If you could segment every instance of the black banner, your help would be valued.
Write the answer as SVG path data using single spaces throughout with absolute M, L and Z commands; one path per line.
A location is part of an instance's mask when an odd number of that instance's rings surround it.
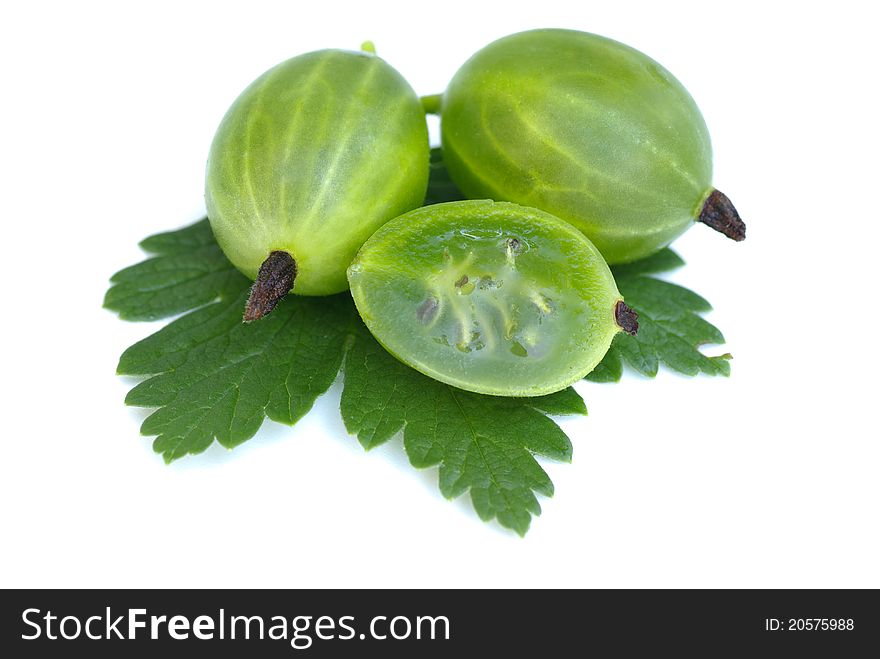
M 523 656 L 557 656 L 613 648 L 615 656 L 644 651 L 712 656 L 733 650 L 791 652 L 850 657 L 854 651 L 880 647 L 880 600 L 875 590 L 712 591 L 557 591 L 535 590 L 484 591 L 212 590 L 188 591 L 156 590 L 3 590 L 2 595 L 0 648 L 6 657 L 63 657 L 79 651 L 90 657 L 118 657 L 130 650 L 159 652 L 162 658 L 191 657 L 193 652 L 236 651 L 258 657 L 349 656 L 366 652 L 387 656 L 428 657 L 479 650 Z

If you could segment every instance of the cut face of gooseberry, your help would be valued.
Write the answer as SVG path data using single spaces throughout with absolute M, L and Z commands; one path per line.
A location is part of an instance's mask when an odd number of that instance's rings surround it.
M 598 251 L 580 232 L 558 218 L 536 209 L 488 201 L 463 201 L 428 206 L 407 213 L 386 224 L 364 244 L 348 271 L 351 290 L 362 319 L 378 341 L 403 362 L 429 376 L 468 391 L 502 396 L 536 396 L 558 391 L 585 376 L 603 358 L 619 326 L 620 315 L 625 308 L 610 271 Z M 634 318 L 625 327 L 634 332 Z
M 708 131 L 699 109 L 685 88 L 662 66 L 639 51 L 601 36 L 571 30 L 543 29 L 509 35 L 481 49 L 460 68 L 443 95 L 440 107 L 444 160 L 455 183 L 469 198 L 493 198 L 541 208 L 573 224 L 590 238 L 610 264 L 632 261 L 658 251 L 699 221 L 738 241 L 745 237 L 745 226 L 728 198 L 712 187 L 712 153 Z

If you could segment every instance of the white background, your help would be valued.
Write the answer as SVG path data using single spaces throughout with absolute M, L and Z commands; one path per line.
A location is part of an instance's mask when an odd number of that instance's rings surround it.
M 878 168 L 877 40 L 869 3 L 471 2 L 241 3 L 29 3 L 4 11 L 0 26 L 0 158 L 3 296 L 0 453 L 0 586 L 425 587 L 880 587 L 878 376 Z M 146 412 L 122 405 L 133 380 L 113 375 L 121 351 L 162 324 L 125 323 L 100 307 L 110 274 L 142 258 L 137 242 L 148 234 L 184 225 L 203 215 L 203 170 L 210 139 L 226 107 L 255 76 L 289 56 L 324 47 L 356 48 L 366 38 L 424 94 L 440 92 L 465 58 L 497 37 L 523 29 L 548 26 L 578 28 L 619 39 L 651 55 L 678 76 L 699 103 L 713 135 L 716 185 L 731 196 L 748 224 L 748 241 L 737 245 L 697 226 L 675 245 L 689 265 L 670 277 L 704 295 L 716 306 L 708 318 L 725 332 L 729 345 L 706 350 L 734 353 L 731 379 L 684 378 L 663 371 L 655 381 L 629 375 L 619 385 L 578 384 L 592 414 L 561 422 L 575 444 L 573 465 L 543 462 L 557 489 L 525 539 L 478 520 L 465 496 L 450 504 L 438 493 L 436 469 L 418 473 L 407 464 L 399 439 L 367 454 L 346 434 L 338 413 L 338 383 L 294 429 L 268 422 L 256 437 L 231 453 L 217 446 L 167 467 L 138 430 Z

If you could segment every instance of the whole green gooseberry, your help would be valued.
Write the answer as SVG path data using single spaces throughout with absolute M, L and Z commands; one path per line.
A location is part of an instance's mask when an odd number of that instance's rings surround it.
M 374 337 L 393 355 L 416 370 L 455 387 L 479 393 L 504 396 L 537 396 L 561 390 L 588 374 L 604 356 L 618 331 L 637 332 L 637 316 L 623 301 L 608 266 L 592 243 L 573 226 L 546 212 L 509 203 L 482 200 L 441 203 L 413 210 L 385 224 L 364 244 L 348 270 L 351 292 L 359 313 Z
M 300 295 L 329 295 L 347 289 L 346 268 L 364 241 L 386 221 L 420 205 L 425 197 L 429 164 L 429 146 L 426 124 L 419 98 L 400 74 L 372 52 L 321 50 L 289 59 L 261 75 L 235 101 L 222 120 L 211 146 L 206 175 L 206 201 L 210 223 L 222 251 L 241 272 L 256 280 L 243 317 L 248 321 L 264 316 L 292 289 Z
M 468 197 L 511 201 L 540 208 L 573 224 L 592 240 L 610 264 L 643 258 L 670 243 L 698 220 L 739 241 L 745 238 L 745 226 L 728 198 L 711 186 L 712 154 L 707 127 L 692 97 L 666 69 L 639 51 L 601 36 L 571 30 L 540 29 L 507 36 L 481 49 L 459 69 L 442 97 L 440 108 L 442 149 L 451 177 Z

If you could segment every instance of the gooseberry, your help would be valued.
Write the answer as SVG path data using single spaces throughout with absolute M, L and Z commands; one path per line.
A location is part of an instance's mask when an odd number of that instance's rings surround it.
M 739 241 L 745 238 L 745 226 L 728 198 L 712 186 L 712 154 L 708 129 L 692 97 L 672 74 L 643 53 L 611 39 L 574 30 L 540 29 L 507 36 L 481 49 L 458 70 L 440 101 L 442 149 L 451 177 L 467 197 L 510 201 L 543 209 L 573 224 L 592 240 L 609 263 L 629 262 L 649 255 L 670 243 L 698 220 Z
M 416 93 L 395 69 L 371 52 L 323 50 L 292 58 L 265 72 L 240 95 L 223 118 L 211 146 L 206 175 L 206 200 L 209 219 L 219 245 L 233 264 L 255 282 L 244 315 L 246 322 L 264 316 L 292 289 L 300 295 L 329 295 L 347 289 L 346 269 L 362 243 L 384 222 L 422 204 L 428 179 L 429 147 L 424 113 Z
M 366 241 L 348 270 L 351 292 L 361 317 L 376 339 L 395 357 L 430 377 L 471 392 L 507 396 L 536 396 L 560 390 L 587 375 L 605 355 L 617 331 L 636 332 L 636 315 L 623 301 L 607 264 L 592 243 L 574 227 L 546 212 L 509 203 L 486 201 L 457 201 L 422 207 L 388 222 Z

